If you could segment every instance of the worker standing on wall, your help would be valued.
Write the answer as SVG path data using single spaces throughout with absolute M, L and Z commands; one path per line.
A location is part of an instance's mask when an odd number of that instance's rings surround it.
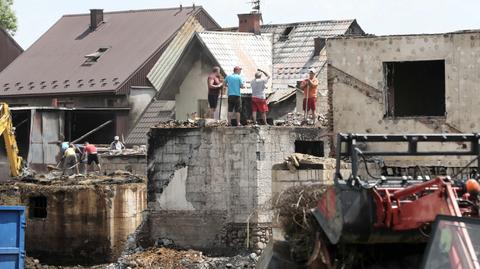
M 235 65 L 233 74 L 226 76 L 225 80 L 228 90 L 228 125 L 230 125 L 233 116 L 235 115 L 236 123 L 237 126 L 241 126 L 240 121 L 240 114 L 242 105 L 241 104 L 241 88 L 245 88 L 245 84 L 243 78 L 240 76 L 242 68 Z
M 313 123 L 315 123 L 316 119 L 316 107 L 317 91 L 319 82 L 317 78 L 316 77 L 316 72 L 314 68 L 310 69 L 309 70 L 308 78 L 302 81 L 300 87 L 303 91 L 304 95 L 303 104 L 303 109 L 308 119 L 308 112 L 311 111 L 311 114 L 313 118 Z
M 84 142 L 84 152 L 86 153 L 87 157 L 87 164 L 89 167 L 93 166 L 93 162 L 98 169 L 98 172 L 101 172 L 101 165 L 99 161 L 97 149 L 95 146 L 96 145 L 91 144 L 88 142 Z M 87 174 L 89 169 L 87 167 Z M 95 171 L 94 167 L 92 170 L 93 171 Z
M 255 75 L 255 79 L 251 81 L 252 95 L 252 117 L 255 125 L 257 122 L 257 110 L 260 114 L 262 119 L 262 124 L 267 124 L 266 115 L 268 111 L 268 106 L 266 100 L 265 92 L 266 86 L 270 78 L 270 77 L 264 70 L 258 69 Z M 267 78 L 262 79 L 262 72 Z
M 207 79 L 208 90 L 208 94 L 209 112 L 207 116 L 207 118 L 214 118 L 218 103 L 218 99 L 223 89 L 223 84 L 220 79 L 221 79 L 220 67 L 216 66 L 215 65 L 212 69 L 212 73 L 210 73 Z

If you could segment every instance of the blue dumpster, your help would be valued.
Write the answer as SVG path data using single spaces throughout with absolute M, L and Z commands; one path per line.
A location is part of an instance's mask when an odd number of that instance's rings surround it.
M 0 206 L 0 269 L 24 269 L 25 249 L 25 207 L 21 206 Z

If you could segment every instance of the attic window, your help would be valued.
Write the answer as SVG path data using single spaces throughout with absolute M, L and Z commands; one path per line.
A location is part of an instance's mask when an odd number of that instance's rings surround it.
M 280 35 L 280 40 L 285 41 L 283 40 L 287 40 L 289 35 L 292 31 L 295 28 L 292 26 L 290 26 L 286 28 L 285 29 L 281 36 Z
M 107 52 L 109 48 L 105 47 L 100 47 L 96 52 L 89 54 L 88 54 L 84 56 L 86 59 L 84 63 L 84 65 L 90 65 L 98 61 L 101 56 L 106 52 Z

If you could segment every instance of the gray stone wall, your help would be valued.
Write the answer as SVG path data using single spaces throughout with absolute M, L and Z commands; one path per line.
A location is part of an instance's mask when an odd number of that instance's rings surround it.
M 152 244 L 160 239 L 167 238 L 173 240 L 176 245 L 209 250 L 223 250 L 227 247 L 234 248 L 242 248 L 246 246 L 248 225 L 250 248 L 256 250 L 265 246 L 270 236 L 271 219 L 270 204 L 272 196 L 272 168 L 283 163 L 284 159 L 295 151 L 294 140 L 319 140 L 324 134 L 320 129 L 310 128 L 276 127 L 262 126 L 258 128 L 245 127 L 229 128 L 189 128 L 165 129 L 155 128 L 151 130 L 147 157 L 148 167 L 148 219 L 146 227 L 149 240 L 143 240 Z M 328 153 L 328 142 L 324 145 Z
M 108 174 L 112 173 L 118 170 L 122 170 L 130 172 L 135 175 L 141 175 L 146 176 L 146 170 L 147 172 L 146 165 L 146 155 L 142 154 L 122 155 L 112 155 L 102 154 L 100 158 L 101 158 L 102 171 Z

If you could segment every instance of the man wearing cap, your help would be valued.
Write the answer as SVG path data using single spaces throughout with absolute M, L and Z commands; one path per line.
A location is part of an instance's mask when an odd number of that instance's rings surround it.
M 262 124 L 266 124 L 266 115 L 268 111 L 268 106 L 266 100 L 265 92 L 266 86 L 270 77 L 264 70 L 258 69 L 255 75 L 255 79 L 251 81 L 252 95 L 252 117 L 255 125 L 257 122 L 257 110 L 261 115 L 263 121 Z M 262 79 L 262 72 L 267 78 Z
M 227 76 L 225 79 L 226 84 L 228 88 L 228 124 L 230 124 L 234 113 L 235 113 L 235 117 L 237 126 L 241 125 L 240 122 L 241 100 L 241 94 L 240 89 L 245 87 L 245 83 L 240 75 L 242 70 L 239 66 L 235 66 L 233 74 Z
M 221 75 L 220 73 L 220 69 L 217 65 L 212 68 L 212 73 L 210 73 L 207 79 L 208 93 L 209 113 L 206 117 L 213 118 L 217 107 L 219 95 L 220 95 L 223 88 L 223 84 L 220 80 Z
M 316 117 L 316 108 L 317 90 L 319 82 L 317 78 L 316 77 L 316 73 L 315 69 L 311 68 L 313 69 L 309 69 L 309 77 L 306 79 L 302 81 L 300 86 L 304 93 L 303 105 L 303 109 L 306 113 L 307 117 L 308 115 L 308 111 L 312 111 L 311 112 L 313 118 L 313 122 L 315 123 Z
M 120 151 L 124 149 L 125 149 L 125 147 L 123 143 L 119 140 L 119 136 L 116 136 L 115 135 L 114 140 L 110 145 L 110 149 L 113 150 Z

